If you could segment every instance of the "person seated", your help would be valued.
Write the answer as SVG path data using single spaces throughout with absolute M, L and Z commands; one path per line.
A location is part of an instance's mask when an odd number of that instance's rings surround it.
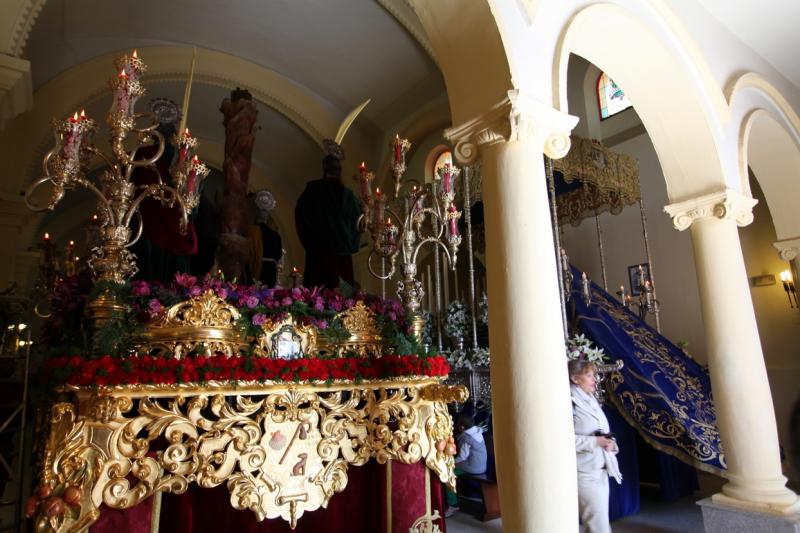
M 464 474 L 482 475 L 486 472 L 487 462 L 487 450 L 481 428 L 475 425 L 473 417 L 462 413 L 458 418 L 456 424 L 457 435 L 456 440 L 458 452 L 454 459 L 455 463 L 455 473 L 457 477 Z M 450 518 L 458 509 L 458 495 L 448 489 L 446 497 L 448 506 L 445 516 Z

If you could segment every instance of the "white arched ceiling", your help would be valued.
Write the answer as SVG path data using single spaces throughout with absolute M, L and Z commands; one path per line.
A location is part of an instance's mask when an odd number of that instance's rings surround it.
M 758 110 L 748 116 L 744 135 L 746 163 L 752 170 L 764 194 L 773 222 L 778 240 L 797 238 L 800 234 L 800 217 L 798 217 L 798 205 L 800 205 L 800 151 L 796 142 L 779 121 L 766 111 Z
M 768 81 L 758 74 L 750 72 L 739 76 L 728 85 L 726 93 L 731 109 L 732 121 L 729 126 L 728 136 L 737 142 L 730 144 L 728 157 L 737 162 L 742 191 L 749 193 L 749 168 L 753 172 L 761 187 L 772 217 L 778 240 L 800 238 L 800 220 L 797 216 L 797 206 L 800 201 L 800 118 L 780 92 Z
M 419 18 L 432 44 L 446 84 L 453 124 L 459 125 L 481 114 L 504 98 L 512 85 L 506 56 L 497 26 L 487 3 L 480 1 L 465 2 L 461 0 L 408 0 Z
M 593 63 L 606 72 L 625 90 L 652 139 L 665 175 L 669 199 L 674 202 L 727 187 L 739 189 L 739 183 L 727 184 L 721 156 L 723 137 L 720 116 L 715 103 L 723 94 L 718 88 L 706 86 L 697 74 L 698 67 L 690 62 L 652 27 L 621 6 L 607 3 L 588 6 L 574 16 L 564 28 L 553 71 L 557 73 L 558 107 L 566 111 L 566 72 L 570 52 L 576 54 Z
M 206 2 L 196 7 L 190 2 L 165 2 L 157 0 L 118 0 L 111 2 L 92 0 L 48 0 L 31 32 L 27 52 L 33 67 L 34 90 L 47 80 L 72 67 L 99 55 L 126 49 L 168 45 L 199 46 L 233 56 L 273 72 L 310 92 L 338 121 L 360 102 L 372 97 L 372 103 L 364 111 L 357 125 L 368 137 L 387 126 L 384 115 L 401 106 L 411 110 L 416 103 L 403 99 L 404 94 L 422 81 L 443 88 L 441 77 L 435 64 L 419 43 L 397 19 L 375 1 L 332 2 L 325 0 L 288 1 L 238 0 L 234 2 Z

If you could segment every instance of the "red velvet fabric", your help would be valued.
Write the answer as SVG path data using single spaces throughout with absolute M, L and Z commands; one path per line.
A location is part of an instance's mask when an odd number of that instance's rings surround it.
M 150 533 L 151 529 L 151 522 L 153 506 L 153 498 L 147 498 L 134 508 L 125 510 L 112 509 L 102 504 L 100 510 L 100 515 L 98 519 L 90 528 L 90 533 L 120 533 L 125 532 L 146 533 Z
M 237 511 L 231 506 L 229 492 L 224 485 L 208 490 L 191 483 L 187 492 L 181 495 L 163 494 L 159 527 L 160 531 L 174 533 L 218 533 L 222 531 L 235 531 L 239 533 L 292 533 L 288 523 L 281 518 L 257 522 L 252 511 Z M 323 532 L 330 533 L 358 532 L 371 533 L 385 532 L 386 516 L 385 467 L 371 460 L 367 465 L 348 468 L 348 484 L 344 491 L 331 497 L 328 508 L 303 514 L 293 533 Z M 394 532 L 408 531 L 412 523 L 425 512 L 424 475 L 430 475 L 432 508 L 443 514 L 443 493 L 439 482 L 422 463 L 411 465 L 393 463 L 392 528 Z M 121 511 L 102 507 L 100 519 L 91 527 L 91 533 L 149 533 L 153 499 L 148 499 L 132 509 Z M 439 521 L 440 530 L 446 532 L 444 519 Z
M 171 208 L 162 205 L 159 201 L 152 198 L 147 198 L 141 203 L 139 208 L 144 225 L 144 232 L 143 236 L 163 250 L 176 255 L 196 255 L 198 246 L 196 232 L 191 222 L 188 224 L 186 234 L 181 234 L 179 229 L 180 211 L 177 203 Z M 157 183 L 159 172 L 163 179 L 169 180 L 169 162 L 163 157 L 156 162 L 157 171 L 143 167 L 135 169 L 132 176 L 132 181 L 138 186 Z M 149 146 L 139 150 L 136 158 L 148 158 L 154 156 L 157 150 L 157 146 Z

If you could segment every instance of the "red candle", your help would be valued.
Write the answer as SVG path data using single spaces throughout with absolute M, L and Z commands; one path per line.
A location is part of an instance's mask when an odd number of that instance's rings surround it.
M 180 149 L 179 150 L 179 158 L 178 163 L 180 164 L 184 162 L 186 158 L 188 151 L 188 144 L 184 142 L 179 142 Z M 191 138 L 191 136 L 188 128 L 186 128 L 182 135 L 184 136 L 182 140 Z
M 449 223 L 450 235 L 454 236 L 458 235 L 457 217 L 452 217 L 454 218 L 450 218 Z M 450 204 L 448 210 L 451 214 L 456 212 L 456 208 L 454 204 Z
M 376 191 L 376 200 L 374 204 L 373 222 L 377 225 L 381 224 L 384 218 L 385 208 L 385 200 L 382 195 L 379 188 Z
M 363 202 L 368 203 L 371 196 L 370 177 L 366 170 L 366 166 L 364 162 L 362 162 L 359 167 L 359 171 L 360 177 L 359 176 L 360 191 L 361 197 Z
M 442 175 L 443 173 L 443 189 L 445 193 L 450 193 L 452 188 L 452 168 L 449 163 L 444 165 Z
M 397 164 L 401 163 L 402 155 L 402 143 L 397 133 L 394 143 L 394 162 Z
M 192 159 L 187 179 L 187 184 L 186 189 L 189 194 L 193 194 L 196 184 L 197 166 L 200 162 L 196 154 Z

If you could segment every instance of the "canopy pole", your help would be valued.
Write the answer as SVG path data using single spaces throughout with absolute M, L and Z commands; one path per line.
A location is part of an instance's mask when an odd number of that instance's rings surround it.
M 469 300 L 472 328 L 473 348 L 476 352 L 478 348 L 477 328 L 476 305 L 475 276 L 472 235 L 470 185 L 471 177 L 474 168 L 471 164 L 464 167 L 463 177 L 464 193 L 464 211 L 467 233 L 468 268 L 469 278 Z
M 607 278 L 605 258 L 604 252 L 603 237 L 601 223 L 596 210 L 594 219 L 595 218 L 599 252 L 600 258 L 602 276 L 603 284 L 604 291 L 608 292 Z
M 566 307 L 565 297 L 564 274 L 562 269 L 561 250 L 562 252 L 561 243 L 560 226 L 558 220 L 556 197 L 555 190 L 552 158 L 545 156 L 546 168 L 546 175 L 548 183 L 548 193 L 550 202 L 556 258 L 556 262 L 558 279 L 563 332 L 565 340 L 568 338 L 568 333 Z
M 643 193 L 641 185 L 641 180 L 639 180 L 640 184 L 639 189 L 639 202 L 642 230 L 646 254 L 647 262 L 649 270 L 649 275 L 653 293 L 653 300 L 657 302 L 656 289 L 656 285 L 654 277 L 654 269 L 649 242 L 647 227 L 646 211 L 645 210 L 643 198 Z M 656 326 L 656 330 L 661 334 L 659 310 L 660 305 L 654 305 L 654 314 Z

